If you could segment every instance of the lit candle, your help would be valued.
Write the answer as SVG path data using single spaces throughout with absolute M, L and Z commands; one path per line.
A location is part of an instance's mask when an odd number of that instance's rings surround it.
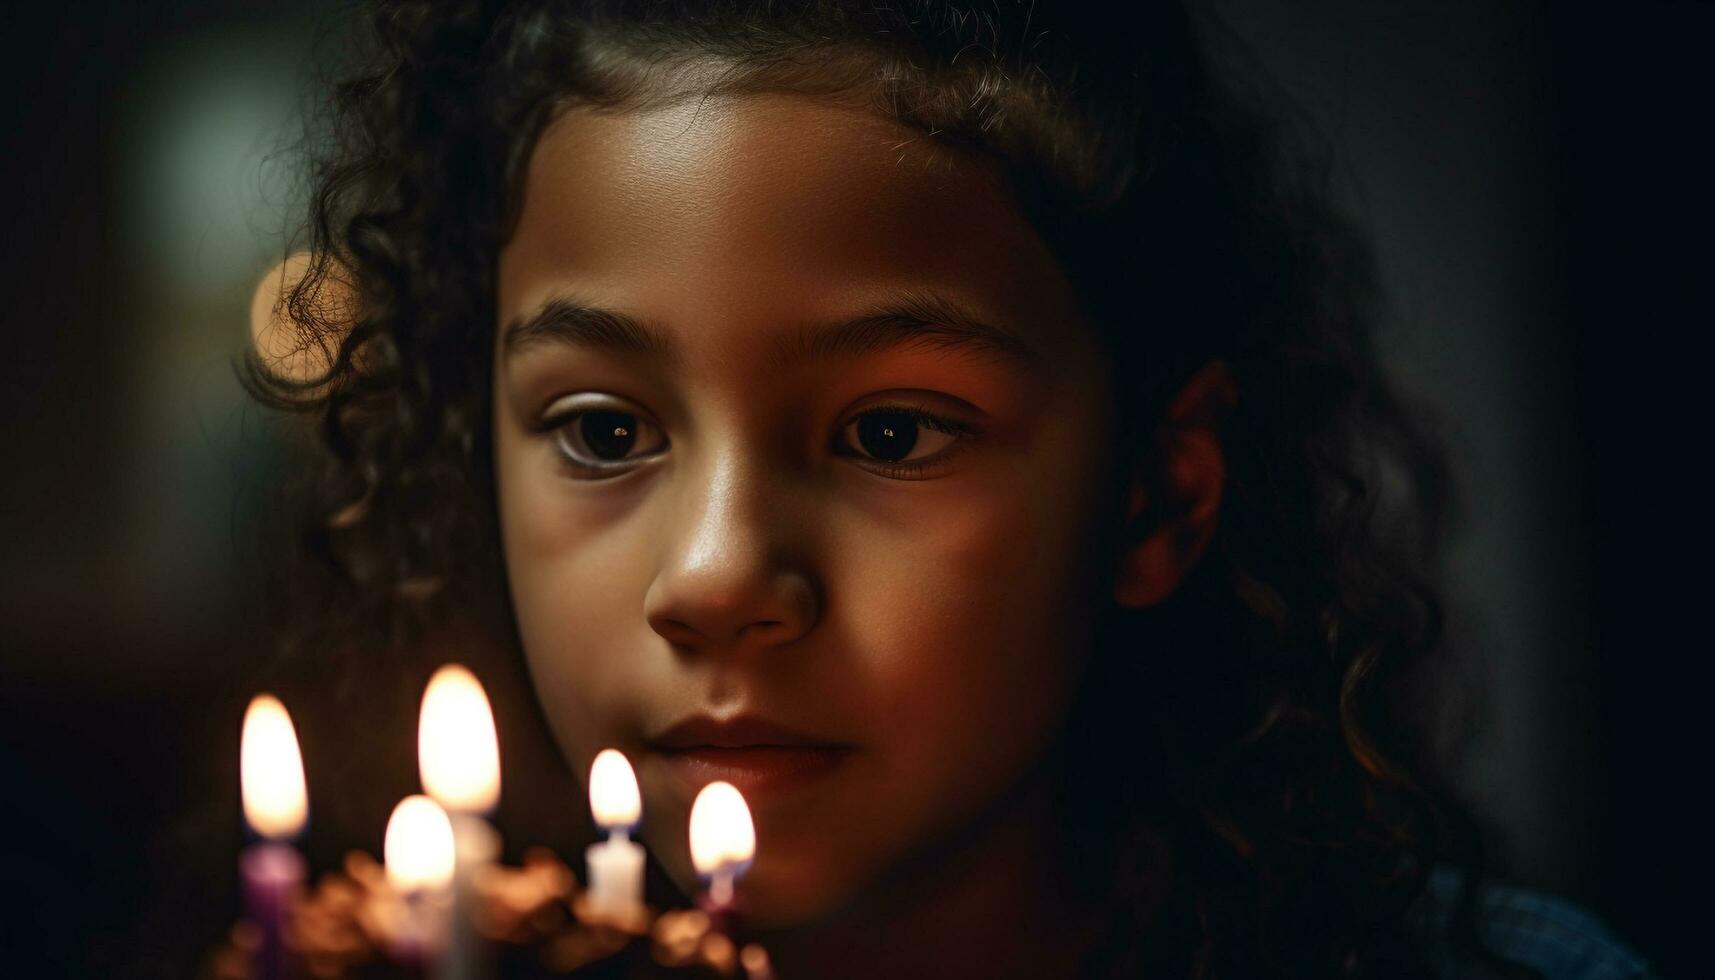
M 591 768 L 589 787 L 591 810 L 597 825 L 608 831 L 608 839 L 586 848 L 587 881 L 586 910 L 596 917 L 623 922 L 635 921 L 642 907 L 643 891 L 644 848 L 629 839 L 629 834 L 640 820 L 641 801 L 637 782 L 632 768 L 623 754 L 612 748 L 598 754 Z
M 735 884 L 737 877 L 747 870 L 754 856 L 756 843 L 754 826 L 748 807 L 739 791 L 729 783 L 719 781 L 708 784 L 700 791 L 693 804 L 689 820 L 690 847 L 694 868 L 709 884 L 698 904 L 709 914 L 717 929 L 731 932 L 736 914 Z
M 435 956 L 446 946 L 451 883 L 455 864 L 453 831 L 446 812 L 427 796 L 411 795 L 402 800 L 392 811 L 385 833 L 383 851 L 386 878 L 403 903 L 395 934 L 390 941 L 393 956 L 409 962 L 420 962 Z
M 244 849 L 240 863 L 247 914 L 260 930 L 262 941 L 255 965 L 258 976 L 269 979 L 285 976 L 283 934 L 292 901 L 302 888 L 306 870 L 301 856 L 285 841 L 300 834 L 307 818 L 307 797 L 302 761 L 294 727 L 282 703 L 272 695 L 263 694 L 251 699 L 242 725 L 240 769 L 242 806 L 249 828 L 263 840 Z
M 419 765 L 424 788 L 450 815 L 454 847 L 453 910 L 448 945 L 436 964 L 436 975 L 444 980 L 476 980 L 492 972 L 475 924 L 479 901 L 474 882 L 480 871 L 498 859 L 499 836 L 485 818 L 499 801 L 500 773 L 496 730 L 488 699 L 479 681 L 465 667 L 451 663 L 436 671 L 424 694 L 419 723 Z

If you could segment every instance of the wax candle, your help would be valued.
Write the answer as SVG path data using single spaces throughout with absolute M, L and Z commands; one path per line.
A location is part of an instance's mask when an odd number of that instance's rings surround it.
M 641 808 L 640 794 L 634 772 L 624 755 L 612 748 L 598 754 L 592 765 L 589 782 L 590 803 L 595 823 L 609 833 L 608 839 L 586 848 L 587 881 L 586 912 L 594 916 L 623 922 L 634 921 L 642 909 L 643 892 L 644 848 L 629 839 L 629 834 L 639 821 Z
M 259 929 L 262 941 L 254 963 L 256 975 L 264 980 L 275 980 L 285 975 L 284 932 L 292 903 L 304 884 L 305 870 L 303 859 L 287 841 L 300 833 L 307 818 L 307 796 L 301 756 L 293 725 L 281 701 L 265 693 L 254 698 L 248 706 L 242 727 L 240 768 L 242 804 L 247 824 L 262 840 L 247 847 L 239 859 L 247 915 Z
M 435 963 L 434 975 L 443 980 L 480 980 L 493 972 L 488 947 L 475 926 L 480 902 L 475 885 L 476 877 L 499 857 L 500 837 L 486 819 L 499 801 L 500 777 L 497 736 L 490 705 L 480 682 L 464 666 L 449 664 L 436 671 L 425 692 L 419 721 L 419 765 L 425 791 L 448 812 L 454 842 L 453 907 L 446 947 Z
M 396 805 L 389 819 L 384 838 L 383 853 L 386 878 L 401 902 L 389 950 L 395 958 L 412 963 L 434 962 L 447 946 L 455 856 L 452 826 L 444 809 L 424 795 L 411 795 Z
M 739 791 L 728 782 L 718 781 L 706 785 L 694 800 L 689 819 L 690 847 L 694 868 L 709 884 L 698 905 L 709 914 L 716 928 L 728 932 L 733 931 L 737 916 L 736 881 L 753 861 L 756 845 L 754 826 L 749 809 Z

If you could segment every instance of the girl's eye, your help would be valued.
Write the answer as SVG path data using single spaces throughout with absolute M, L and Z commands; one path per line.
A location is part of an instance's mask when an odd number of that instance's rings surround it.
M 922 406 L 881 406 L 858 415 L 842 429 L 833 451 L 865 460 L 871 468 L 897 479 L 923 478 L 925 472 L 950 460 L 976 432 L 970 425 L 932 413 Z M 543 424 L 564 462 L 587 478 L 598 478 L 626 471 L 638 460 L 661 453 L 667 444 L 659 428 L 635 413 L 606 407 L 565 412 Z
M 911 406 L 885 406 L 860 414 L 842 429 L 842 434 L 849 434 L 849 440 L 839 440 L 834 450 L 843 455 L 854 455 L 846 446 L 856 447 L 857 452 L 877 465 L 873 467 L 889 476 L 902 479 L 920 478 L 924 472 L 950 460 L 976 432 L 973 428 L 961 422 L 934 414 L 921 407 Z
M 664 448 L 665 440 L 658 428 L 634 413 L 609 409 L 593 409 L 574 412 L 548 423 L 557 450 L 573 468 L 589 473 L 617 472 L 629 468 L 629 463 Z M 635 453 L 640 447 L 645 452 Z

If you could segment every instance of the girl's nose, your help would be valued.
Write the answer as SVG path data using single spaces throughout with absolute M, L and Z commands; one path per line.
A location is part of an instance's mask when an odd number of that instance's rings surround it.
M 761 650 L 788 644 L 811 629 L 819 613 L 820 601 L 809 570 L 794 556 L 803 552 L 773 482 L 766 474 L 732 464 L 720 464 L 705 478 L 693 480 L 675 500 L 676 512 L 661 528 L 671 536 L 665 548 L 663 562 L 645 597 L 645 616 L 653 629 L 680 649 L 707 652 Z

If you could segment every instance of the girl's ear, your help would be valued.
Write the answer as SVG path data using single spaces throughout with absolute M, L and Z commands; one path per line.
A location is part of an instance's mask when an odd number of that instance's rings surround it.
M 1204 553 L 1216 529 L 1226 478 L 1226 466 L 1219 425 L 1238 397 L 1229 366 L 1213 360 L 1197 371 L 1174 396 L 1156 433 L 1155 449 L 1132 473 L 1124 530 L 1125 547 L 1120 557 L 1114 588 L 1115 599 L 1123 606 L 1138 608 L 1156 605 L 1173 592 Z

